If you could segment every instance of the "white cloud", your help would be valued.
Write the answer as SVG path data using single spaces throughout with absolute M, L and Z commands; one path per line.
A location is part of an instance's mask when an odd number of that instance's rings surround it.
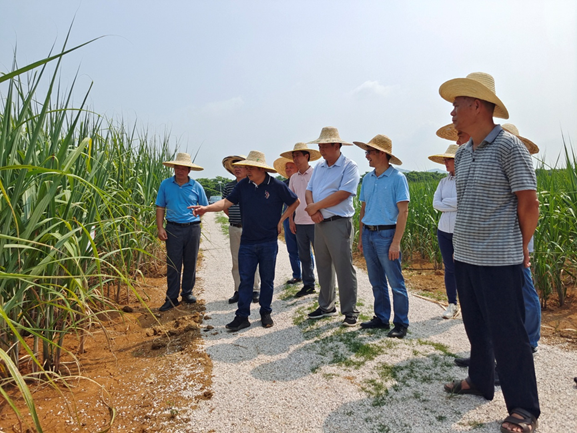
M 244 100 L 240 97 L 236 97 L 223 101 L 219 101 L 211 102 L 207 104 L 203 107 L 201 111 L 205 113 L 213 114 L 217 115 L 222 113 L 232 111 L 238 109 L 244 105 Z
M 383 97 L 387 97 L 390 93 L 394 86 L 385 86 L 381 84 L 377 81 L 366 81 L 352 91 L 352 95 L 360 95 L 369 93 L 378 95 Z

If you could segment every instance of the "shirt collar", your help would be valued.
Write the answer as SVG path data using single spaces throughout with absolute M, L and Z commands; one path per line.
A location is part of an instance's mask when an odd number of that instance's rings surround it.
M 339 166 L 343 165 L 345 157 L 342 151 L 339 157 L 335 163 L 331 166 L 329 167 L 326 160 L 324 158 L 321 163 L 321 164 L 328 168 Z
M 501 126 L 502 125 L 497 124 L 492 130 L 484 139 L 479 146 L 480 147 L 493 143 L 494 141 L 497 137 L 503 130 Z M 473 151 L 473 143 L 472 138 L 470 138 L 466 145 L 467 150 L 472 151 Z
M 376 169 L 374 169 L 371 173 L 371 175 L 377 178 L 380 178 L 384 176 L 388 177 L 392 175 L 394 170 L 395 170 L 393 166 L 391 165 L 379 176 L 376 175 Z
M 269 185 L 272 178 L 268 173 L 265 173 L 265 179 L 261 184 L 261 185 L 265 184 Z M 257 188 L 260 186 L 256 184 L 256 183 L 249 179 L 249 183 L 251 183 Z
M 314 169 L 312 168 L 314 167 L 310 166 L 309 167 L 304 173 L 300 173 L 300 171 L 297 171 L 297 175 L 303 176 L 309 174 L 310 174 L 310 172 Z
M 191 186 L 193 183 L 193 178 L 192 180 L 189 176 L 188 178 L 188 182 L 184 183 L 182 186 L 190 184 Z M 178 183 L 176 181 L 176 176 L 173 176 L 172 179 L 173 183 L 174 183 L 178 185 Z

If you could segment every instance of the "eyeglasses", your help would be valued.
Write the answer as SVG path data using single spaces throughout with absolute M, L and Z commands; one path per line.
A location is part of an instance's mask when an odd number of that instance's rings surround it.
M 369 154 L 374 153 L 376 154 L 380 153 L 380 151 L 375 149 L 369 149 L 371 150 L 366 150 L 365 153 L 366 156 L 371 155 Z

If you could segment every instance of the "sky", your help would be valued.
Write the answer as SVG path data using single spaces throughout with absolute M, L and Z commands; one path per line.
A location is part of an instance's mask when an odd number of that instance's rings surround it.
M 399 168 L 410 170 L 444 169 L 426 157 L 443 152 L 451 143 L 434 135 L 438 128 L 451 122 L 451 104 L 439 97 L 438 88 L 445 81 L 479 71 L 490 73 L 495 78 L 496 90 L 511 116 L 496 123 L 512 123 L 542 150 L 536 157 L 553 165 L 563 150 L 563 139 L 577 149 L 577 3 L 573 0 L 521 1 L 417 0 L 398 1 L 386 0 L 265 0 L 204 1 L 94 0 L 24 1 L 0 0 L 0 73 L 11 71 L 15 53 L 19 67 L 46 57 L 53 46 L 60 50 L 71 25 L 69 48 L 100 36 L 104 37 L 64 57 L 60 79 L 63 88 L 70 87 L 77 73 L 74 102 L 79 105 L 91 84 L 88 107 L 112 120 L 138 124 L 136 129 L 163 137 L 169 132 L 171 149 L 198 155 L 195 162 L 205 168 L 197 177 L 230 176 L 220 164 L 224 156 L 258 150 L 265 153 L 268 165 L 296 143 L 316 140 L 323 126 L 337 126 L 342 140 L 367 142 L 378 133 L 390 137 L 393 143 L 393 154 L 404 162 Z M 358 163 L 361 174 L 370 170 L 362 149 L 344 146 L 343 153 Z M 5 97 L 7 84 L 0 84 L 0 95 Z

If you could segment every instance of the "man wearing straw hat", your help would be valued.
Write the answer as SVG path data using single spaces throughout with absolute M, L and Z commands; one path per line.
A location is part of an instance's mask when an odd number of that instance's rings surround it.
M 289 218 L 290 229 L 296 236 L 302 268 L 302 273 L 303 285 L 302 289 L 295 294 L 295 297 L 301 297 L 315 293 L 314 261 L 311 246 L 314 245 L 314 222 L 310 216 L 306 211 L 306 190 L 314 170 L 309 163 L 321 158 L 321 153 L 317 150 L 308 148 L 305 143 L 300 142 L 295 144 L 293 150 L 282 153 L 281 156 L 285 158 L 292 159 L 297 169 L 297 173 L 290 178 L 289 188 L 299 197 L 300 203 L 294 215 Z
M 449 393 L 481 395 L 490 401 L 494 395 L 494 361 L 498 364 L 501 386 L 509 415 L 501 425 L 501 432 L 535 431 L 540 411 L 533 358 L 529 341 L 524 325 L 524 308 L 522 288 L 524 283 L 523 268 L 530 266 L 528 245 L 538 223 L 539 205 L 536 194 L 536 178 L 529 153 L 521 140 L 493 123 L 493 117 L 508 118 L 508 113 L 503 103 L 496 95 L 493 77 L 485 73 L 471 73 L 467 77 L 450 80 L 441 85 L 439 92 L 442 97 L 453 104 L 452 117 L 454 127 L 472 137 L 456 153 L 455 162 L 458 208 L 453 240 L 454 246 L 455 271 L 464 324 L 471 344 L 471 358 L 468 378 L 444 385 Z
M 292 215 L 283 222 L 283 227 L 285 242 L 292 271 L 292 277 L 285 284 L 295 284 L 302 281 L 301 265 L 296 236 L 290 229 L 289 219 L 293 216 Z M 291 178 L 297 171 L 296 166 L 291 159 L 280 157 L 274 161 L 273 166 L 278 173 L 285 178 L 284 183 L 288 186 Z
M 227 301 L 232 304 L 238 302 L 238 291 L 240 284 L 240 277 L 238 267 L 238 253 L 240 245 L 240 241 L 242 232 L 242 224 L 240 207 L 238 204 L 232 206 L 225 211 L 229 219 L 229 234 L 230 248 L 232 260 L 232 274 L 235 288 L 233 296 Z M 223 194 L 225 198 L 231 193 L 238 182 L 247 177 L 246 168 L 242 166 L 232 166 L 233 163 L 247 159 L 242 155 L 232 155 L 224 158 L 222 162 L 225 169 L 235 176 L 235 180 L 228 183 L 224 186 Z M 253 302 L 258 302 L 260 292 L 260 278 L 257 270 L 254 281 L 253 292 Z
M 389 329 L 391 306 L 387 279 L 393 293 L 394 327 L 387 335 L 393 338 L 405 338 L 409 324 L 408 316 L 409 300 L 402 273 L 400 245 L 406 226 L 410 196 L 406 177 L 390 164 L 402 165 L 401 161 L 392 154 L 392 141 L 387 136 L 379 134 L 367 143 L 353 142 L 364 150 L 369 164 L 374 170 L 366 175 L 363 180 L 359 200 L 361 200 L 359 249 L 364 255 L 374 296 L 374 316 L 372 320 L 360 324 L 363 329 L 372 329 L 376 328 Z
M 233 332 L 249 327 L 250 307 L 255 273 L 258 265 L 261 279 L 261 287 L 259 300 L 262 327 L 268 328 L 273 326 L 271 303 L 273 295 L 276 258 L 278 250 L 277 236 L 281 231 L 283 221 L 295 210 L 299 203 L 298 199 L 284 183 L 270 176 L 268 172 L 275 172 L 274 168 L 267 165 L 264 154 L 257 151 L 251 151 L 246 159 L 232 164 L 246 167 L 248 177 L 241 180 L 226 198 L 207 206 L 192 206 L 194 215 L 200 216 L 207 212 L 219 212 L 229 208 L 235 204 L 239 204 L 241 209 L 242 229 L 241 242 L 238 255 L 240 279 L 238 307 L 233 321 L 227 324 L 226 328 Z M 288 206 L 284 213 L 281 212 L 284 203 Z
M 188 208 L 194 205 L 207 205 L 208 201 L 203 187 L 189 176 L 190 171 L 200 171 L 204 169 L 193 163 L 189 154 L 185 153 L 177 153 L 176 160 L 162 163 L 168 167 L 173 167 L 175 176 L 164 180 L 159 187 L 156 202 L 156 220 L 159 240 L 166 241 L 167 261 L 167 291 L 165 303 L 160 307 L 160 311 L 167 311 L 180 304 L 177 297 L 181 291 L 182 300 L 187 303 L 196 303 L 196 298 L 192 293 L 195 284 L 197 259 L 201 232 L 199 217 L 193 215 Z M 162 226 L 166 216 L 166 227 Z
M 314 244 L 320 287 L 320 292 L 318 300 L 319 308 L 307 315 L 310 320 L 337 315 L 336 307 L 335 272 L 338 282 L 341 313 L 345 316 L 343 326 L 356 326 L 359 312 L 356 306 L 357 300 L 357 284 L 356 273 L 352 263 L 352 255 L 353 229 L 352 218 L 354 214 L 353 197 L 356 193 L 359 180 L 358 168 L 355 162 L 341 154 L 341 146 L 353 144 L 343 141 L 340 137 L 337 129 L 333 127 L 325 127 L 317 140 L 312 141 L 308 144 L 316 143 L 324 160 L 317 165 L 312 175 L 306 191 L 307 212 L 315 223 Z
M 538 343 L 540 339 L 541 311 L 539 296 L 534 285 L 530 267 L 524 267 L 524 274 L 523 296 L 525 309 L 525 316 L 524 323 L 533 353 L 536 353 L 538 349 Z M 465 144 L 470 138 L 468 134 L 458 131 L 454 127 L 452 123 L 441 128 L 437 131 L 437 135 L 442 138 L 452 141 L 456 141 L 457 145 Z M 506 131 L 518 137 L 525 146 L 531 155 L 537 154 L 540 148 L 530 140 L 520 135 L 516 126 L 512 124 L 508 123 L 500 126 Z M 470 357 L 464 358 L 455 358 L 455 363 L 460 366 L 464 367 L 468 367 L 470 363 Z M 533 237 L 528 246 L 529 252 L 533 252 Z

